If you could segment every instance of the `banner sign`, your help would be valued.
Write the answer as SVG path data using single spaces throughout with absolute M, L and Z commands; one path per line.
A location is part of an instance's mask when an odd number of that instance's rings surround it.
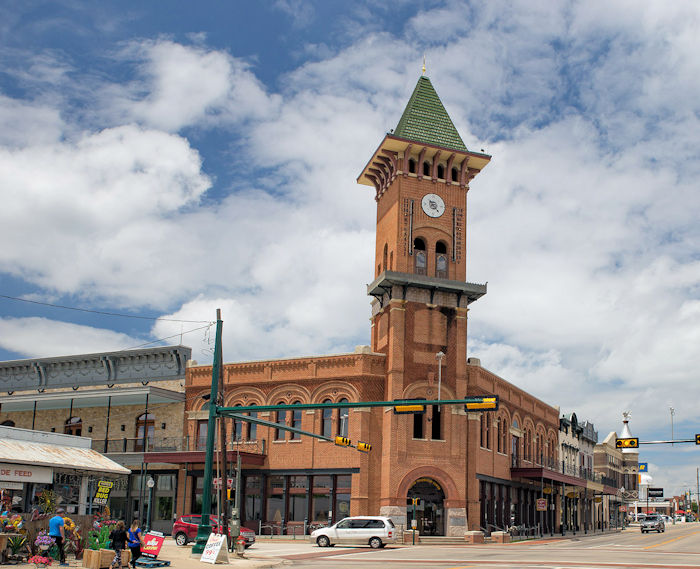
M 638 466 L 638 471 L 641 472 L 648 472 L 648 463 L 639 463 Z
M 35 466 L 31 465 L 13 464 L 0 464 L 0 482 L 4 482 L 8 481 L 26 483 L 53 483 L 53 469 L 48 467 Z
M 113 482 L 100 480 L 98 483 L 97 489 L 95 495 L 93 499 L 93 504 L 95 504 L 103 506 L 107 505 L 109 497 L 110 492 L 113 487 Z
M 143 537 L 143 544 L 141 547 L 141 555 L 154 559 L 159 555 L 161 549 L 165 539 L 163 533 L 154 531 L 148 531 Z

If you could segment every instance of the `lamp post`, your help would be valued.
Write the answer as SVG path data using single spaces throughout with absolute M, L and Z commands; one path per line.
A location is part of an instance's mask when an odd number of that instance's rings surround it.
M 671 420 L 671 441 L 672 446 L 674 445 L 673 440 L 674 440 L 674 436 L 673 419 L 675 413 L 675 409 L 673 407 L 669 407 Z
M 150 526 L 152 514 L 151 512 L 152 498 L 153 489 L 155 485 L 154 479 L 150 475 L 145 483 L 148 488 L 148 500 L 147 504 L 146 527 L 146 532 L 150 531 Z
M 441 375 L 442 359 L 444 358 L 445 354 L 441 351 L 440 351 L 436 354 L 436 358 L 438 361 L 438 396 L 437 398 L 439 403 L 441 396 Z

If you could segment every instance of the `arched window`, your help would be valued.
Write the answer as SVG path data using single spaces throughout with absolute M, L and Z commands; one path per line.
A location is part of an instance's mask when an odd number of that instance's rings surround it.
M 338 429 L 337 433 L 339 436 L 346 437 L 348 436 L 349 408 L 345 407 L 338 410 Z M 344 398 L 340 400 L 340 403 L 348 403 L 348 399 Z
M 409 171 L 409 173 L 413 173 L 413 174 L 417 173 L 417 164 L 415 159 L 411 158 L 408 163 Z
M 439 405 L 432 405 L 432 412 L 431 423 L 432 427 L 431 432 L 431 438 L 434 440 L 441 440 L 441 434 L 442 430 L 441 428 L 442 418 L 441 409 Z
M 427 275 L 427 263 L 426 246 L 424 241 L 420 238 L 416 238 L 414 241 L 414 254 L 415 260 L 414 262 L 415 266 L 414 270 L 415 274 L 423 275 Z
M 436 265 L 435 272 L 435 276 L 438 278 L 448 278 L 448 264 L 447 249 L 445 243 L 441 241 L 436 243 L 436 256 L 435 261 Z
M 485 449 L 486 443 L 485 439 L 486 431 L 486 427 L 485 422 L 486 424 L 485 414 L 482 413 L 480 417 L 480 446 Z
M 430 176 L 431 174 L 430 169 L 431 171 L 431 166 L 430 162 L 426 161 L 423 164 L 423 176 Z
M 248 421 L 247 426 L 247 440 L 252 441 L 257 440 L 257 424 Z M 258 413 L 256 411 L 252 411 L 247 414 L 252 418 L 257 418 Z M 251 404 L 251 406 L 253 405 L 255 404 Z
M 81 418 L 77 417 L 71 417 L 65 422 L 64 429 L 64 433 L 67 434 L 77 436 L 81 436 L 82 430 L 82 422 Z
M 503 418 L 502 421 L 502 441 L 501 445 L 503 454 L 507 454 L 508 450 L 507 446 L 508 434 L 507 422 L 505 418 Z
M 332 437 L 332 424 L 333 408 L 322 408 L 322 425 L 321 434 L 326 437 Z M 322 402 L 325 403 L 331 403 L 331 399 L 327 399 Z
M 11 420 L 4 420 L 0 425 L 2 426 L 15 427 L 15 422 Z
M 456 182 L 458 182 L 459 176 L 459 170 L 455 167 L 454 166 L 451 170 L 451 181 Z
M 292 427 L 297 429 L 301 429 L 302 413 L 301 409 L 296 409 L 291 412 Z M 291 437 L 293 439 L 301 439 L 301 433 L 292 432 Z M 298 405 L 302 402 L 296 401 L 292 404 Z
M 497 420 L 497 452 L 501 453 L 502 451 L 502 418 L 499 417 Z
M 444 166 L 440 164 L 437 168 L 437 177 L 440 179 L 444 179 L 445 177 L 444 173 L 445 169 L 445 167 Z
M 485 418 L 486 434 L 486 448 L 490 449 L 492 448 L 491 429 L 491 422 L 490 415 L 486 413 L 485 412 L 482 416 L 486 417 Z
M 234 441 L 241 441 L 243 436 L 243 421 L 234 419 L 234 428 L 233 437 Z M 242 405 L 239 403 L 234 406 L 239 407 Z
M 388 270 L 393 270 L 393 250 L 390 254 Z
M 278 410 L 276 414 L 276 420 L 275 422 L 279 425 L 286 425 L 286 410 Z M 275 431 L 275 440 L 285 440 L 285 430 L 277 428 Z M 279 402 L 278 405 L 283 405 L 285 402 Z
M 383 266 L 385 271 L 389 267 L 387 266 L 388 258 L 388 248 L 387 244 L 384 245 L 383 254 L 383 259 L 382 263 L 383 263 L 380 267 L 380 274 Z
M 142 452 L 147 449 L 149 445 L 153 442 L 155 426 L 155 416 L 150 413 L 146 414 L 144 413 L 137 418 L 136 425 L 136 433 L 135 448 L 136 452 Z

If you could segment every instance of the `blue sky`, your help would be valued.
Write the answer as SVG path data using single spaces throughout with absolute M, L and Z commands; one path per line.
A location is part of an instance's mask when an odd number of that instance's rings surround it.
M 385 132 L 395 127 L 420 73 L 424 52 L 430 77 L 468 148 L 494 155 L 469 192 L 467 256 L 469 281 L 489 283 L 489 293 L 470 310 L 469 352 L 487 368 L 547 401 L 594 423 L 602 439 L 621 424 L 621 411 L 632 411 L 631 431 L 646 440 L 670 438 L 670 406 L 675 407 L 674 434 L 689 438 L 700 429 L 696 408 L 700 397 L 700 248 L 698 175 L 700 168 L 700 60 L 696 57 L 700 10 L 695 2 L 458 2 L 345 3 L 288 1 L 269 2 L 4 2 L 0 7 L 0 231 L 0 294 L 38 302 L 173 320 L 130 319 L 0 299 L 0 357 L 5 360 L 123 349 L 181 334 L 201 363 L 211 358 L 211 346 L 200 321 L 212 321 L 217 307 L 223 310 L 226 361 L 348 352 L 369 341 L 369 303 L 364 285 L 372 280 L 375 210 L 372 192 L 354 181 Z M 694 484 L 700 449 L 687 446 L 641 448 L 656 484 L 674 492 Z

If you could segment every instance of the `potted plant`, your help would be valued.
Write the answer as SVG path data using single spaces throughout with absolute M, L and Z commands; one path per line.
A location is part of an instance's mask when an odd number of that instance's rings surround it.
M 12 553 L 10 558 L 15 561 L 23 559 L 23 556 L 19 554 L 21 550 L 27 547 L 27 537 L 24 535 L 18 535 L 20 536 L 15 536 L 8 539 L 8 544 L 10 548 Z
M 28 563 L 34 564 L 37 569 L 44 568 L 51 565 L 53 561 L 53 559 L 47 556 L 36 555 L 28 558 Z
M 45 530 L 41 530 L 38 534 L 35 540 L 34 544 L 42 551 L 48 551 L 50 547 L 55 544 L 55 539 L 47 534 Z

